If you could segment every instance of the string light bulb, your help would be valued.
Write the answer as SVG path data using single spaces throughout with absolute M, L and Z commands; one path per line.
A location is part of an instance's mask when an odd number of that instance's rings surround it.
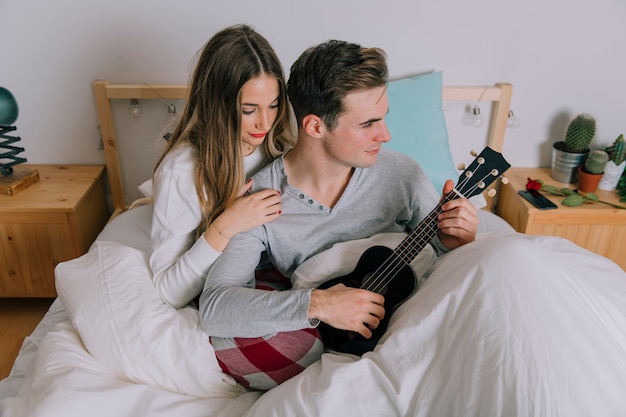
M 168 123 L 170 123 L 175 119 L 177 110 L 175 104 L 171 103 L 169 103 L 167 108 L 168 116 Z
M 513 129 L 517 129 L 515 128 L 519 127 L 520 122 L 518 118 L 517 118 L 512 110 L 511 111 L 510 109 L 509 114 L 507 121 L 507 127 Z
M 142 112 L 142 108 L 140 104 L 138 99 L 130 99 L 129 115 L 135 118 L 139 118 L 140 117 Z
M 481 127 L 484 123 L 484 118 L 481 114 L 478 105 L 474 105 L 472 109 L 472 125 L 475 127 Z

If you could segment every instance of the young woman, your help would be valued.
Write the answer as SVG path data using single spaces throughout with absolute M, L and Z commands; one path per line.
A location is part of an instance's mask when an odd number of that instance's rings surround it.
M 289 150 L 295 142 L 282 67 L 277 56 L 265 38 L 248 26 L 239 25 L 224 29 L 213 36 L 203 48 L 191 80 L 189 96 L 183 113 L 154 172 L 154 210 L 151 235 L 152 251 L 150 260 L 154 285 L 163 300 L 176 308 L 184 307 L 201 292 L 207 272 L 234 235 L 273 220 L 281 214 L 280 192 L 268 189 L 250 195 L 251 181 L 246 179 L 272 159 Z

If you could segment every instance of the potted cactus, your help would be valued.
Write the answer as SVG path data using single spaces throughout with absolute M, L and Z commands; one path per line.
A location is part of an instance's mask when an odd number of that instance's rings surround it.
M 580 114 L 573 119 L 569 124 L 563 141 L 558 141 L 553 144 L 551 177 L 557 181 L 564 183 L 576 183 L 578 168 L 584 163 L 590 151 L 590 145 L 595 135 L 596 127 L 596 122 L 594 118 L 587 114 Z
M 623 134 L 620 134 L 610 147 L 605 148 L 609 156 L 609 161 L 606 166 L 604 174 L 599 184 L 598 188 L 602 190 L 615 190 L 619 180 L 626 167 L 626 142 Z
M 590 152 L 588 157 L 583 165 L 578 168 L 578 190 L 583 192 L 592 193 L 596 191 L 599 183 L 603 175 L 605 167 L 609 159 L 609 154 L 603 150 L 597 149 Z

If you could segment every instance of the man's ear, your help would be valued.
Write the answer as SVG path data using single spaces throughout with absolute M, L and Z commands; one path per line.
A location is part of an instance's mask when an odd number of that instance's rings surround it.
M 303 117 L 302 126 L 305 132 L 309 136 L 317 138 L 323 136 L 324 124 L 320 117 L 313 114 L 310 114 Z

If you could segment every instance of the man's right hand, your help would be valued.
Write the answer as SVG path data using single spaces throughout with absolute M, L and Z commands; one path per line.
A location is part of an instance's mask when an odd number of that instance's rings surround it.
M 343 284 L 338 284 L 327 289 L 316 289 L 312 291 L 308 317 L 312 319 L 317 319 L 335 328 L 355 332 L 369 339 L 372 335 L 371 329 L 377 328 L 385 313 L 383 296 L 379 294 L 363 289 L 348 287 Z

